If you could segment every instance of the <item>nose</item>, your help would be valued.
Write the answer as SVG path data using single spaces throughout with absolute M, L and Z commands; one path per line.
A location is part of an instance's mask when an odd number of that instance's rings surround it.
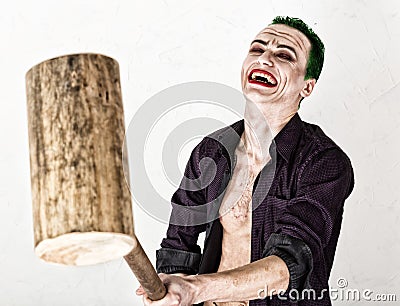
M 272 58 L 272 52 L 267 49 L 259 56 L 258 61 L 260 64 L 261 65 L 266 65 L 270 67 L 272 67 L 274 64 Z

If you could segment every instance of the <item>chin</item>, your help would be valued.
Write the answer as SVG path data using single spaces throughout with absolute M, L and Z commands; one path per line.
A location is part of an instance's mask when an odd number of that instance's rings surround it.
M 243 90 L 243 94 L 246 100 L 250 101 L 257 104 L 264 103 L 272 102 L 272 97 L 271 93 L 267 93 L 257 90 L 252 89 L 250 90 Z

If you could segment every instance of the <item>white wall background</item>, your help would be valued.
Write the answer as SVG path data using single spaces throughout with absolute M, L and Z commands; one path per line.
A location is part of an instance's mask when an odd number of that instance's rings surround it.
M 400 301 L 400 262 L 397 258 L 400 252 L 400 190 L 397 179 L 400 168 L 400 98 L 400 4 L 396 1 L 343 0 L 329 1 L 266 1 L 188 1 L 166 0 L 140 1 L 40 1 L 2 1 L 0 15 L 1 67 L 0 82 L 0 143 L 1 147 L 0 164 L 0 305 L 108 305 L 141 305 L 134 293 L 137 283 L 124 261 L 119 260 L 91 267 L 59 267 L 40 262 L 33 253 L 33 231 L 30 186 L 26 104 L 24 75 L 29 68 L 43 60 L 68 53 L 93 52 L 107 54 L 120 62 L 123 97 L 127 123 L 132 118 L 139 106 L 154 94 L 174 84 L 198 80 L 215 81 L 240 89 L 240 68 L 250 42 L 257 32 L 277 15 L 297 16 L 310 23 L 326 44 L 326 61 L 320 81 L 312 96 L 302 104 L 300 114 L 304 120 L 317 123 L 351 156 L 356 176 L 356 188 L 346 204 L 344 222 L 331 279 L 334 288 L 339 277 L 347 278 L 351 288 L 370 289 L 378 293 L 396 293 Z M 167 226 L 152 219 L 135 205 L 136 232 L 154 263 L 154 255 Z M 334 305 L 386 305 L 378 302 L 335 302 Z

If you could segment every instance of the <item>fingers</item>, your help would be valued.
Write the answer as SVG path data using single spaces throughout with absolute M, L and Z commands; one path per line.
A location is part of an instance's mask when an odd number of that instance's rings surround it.
M 179 301 L 175 298 L 173 298 L 169 295 L 166 296 L 162 299 L 157 301 L 153 301 L 150 299 L 149 299 L 147 295 L 143 295 L 143 304 L 146 306 L 177 306 L 181 305 Z
M 139 286 L 138 289 L 137 288 L 135 292 L 137 296 L 138 294 L 139 296 L 145 294 L 145 292 L 142 286 Z
M 148 306 L 166 306 L 164 305 L 172 306 L 177 304 L 170 304 L 164 300 L 160 301 L 154 301 L 150 299 L 145 291 L 141 285 L 137 290 L 136 288 L 136 295 L 141 296 L 142 296 L 143 305 Z

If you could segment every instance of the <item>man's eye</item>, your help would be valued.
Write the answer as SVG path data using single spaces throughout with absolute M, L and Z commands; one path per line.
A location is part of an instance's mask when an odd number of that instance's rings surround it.
M 249 52 L 252 53 L 262 53 L 265 51 L 260 48 L 251 48 Z
M 294 60 L 293 59 L 289 54 L 283 53 L 279 53 L 275 55 L 278 57 L 278 58 L 290 61 Z

